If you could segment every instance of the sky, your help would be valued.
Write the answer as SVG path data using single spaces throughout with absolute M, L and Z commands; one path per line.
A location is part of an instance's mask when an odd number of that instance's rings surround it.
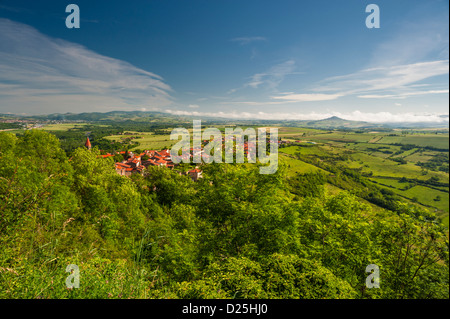
M 177 115 L 216 116 L 241 119 L 288 119 L 311 120 L 337 116 L 347 119 L 374 122 L 448 122 L 449 104 L 449 0 L 370 0 L 315 1 L 283 0 L 193 0 L 185 1 L 165 0 L 95 1 L 81 0 L 59 1 L 0 0 L 0 113 L 27 114 L 71 113 L 143 110 L 165 112 Z M 372 3 L 378 5 L 380 12 L 380 28 L 366 28 L 366 6 Z M 66 28 L 66 5 L 77 4 L 80 9 L 80 28 Z

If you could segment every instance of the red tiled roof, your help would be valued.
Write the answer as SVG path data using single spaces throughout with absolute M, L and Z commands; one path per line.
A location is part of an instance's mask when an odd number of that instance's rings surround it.
M 131 166 L 127 164 L 123 163 L 116 163 L 116 167 L 119 168 L 130 168 Z

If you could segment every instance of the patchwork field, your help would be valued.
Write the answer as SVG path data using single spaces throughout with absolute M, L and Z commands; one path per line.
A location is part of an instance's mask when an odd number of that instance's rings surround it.
M 322 168 L 320 164 L 325 163 L 350 168 L 369 178 L 374 184 L 390 190 L 411 203 L 434 212 L 441 218 L 444 224 L 448 225 L 449 203 L 449 191 L 448 156 L 446 161 L 449 137 L 447 133 L 429 131 L 425 130 L 404 132 L 400 130 L 396 131 L 382 132 L 377 131 L 369 132 L 326 130 L 292 127 L 277 127 L 279 138 L 290 143 L 279 148 L 279 162 L 286 165 L 288 177 L 293 177 L 299 174 L 318 172 L 331 173 Z M 130 150 L 159 149 L 169 148 L 178 141 L 170 139 L 171 128 L 167 126 L 158 129 L 158 134 L 150 132 L 125 131 L 121 134 L 103 136 L 104 140 L 117 142 Z M 82 130 L 89 123 L 66 123 L 58 124 L 41 125 L 39 129 L 56 132 L 61 132 L 76 129 Z M 334 193 L 344 190 L 331 184 L 325 184 L 327 190 Z M 225 127 L 233 127 L 233 125 L 220 125 L 216 127 L 223 133 Z M 432 179 L 439 184 L 432 185 L 426 183 Z M 439 164 L 434 166 L 428 163 L 435 163 L 438 158 Z M 383 209 L 375 205 L 369 203 L 375 209 Z M 109 125 L 94 125 L 101 128 Z M 188 131 L 192 134 L 192 128 L 188 127 Z M 419 184 L 411 183 L 415 179 Z M 202 126 L 203 131 L 208 126 Z
M 379 132 L 360 134 L 352 132 L 323 132 L 314 131 L 308 137 L 302 137 L 302 141 L 317 141 L 316 145 L 282 147 L 279 151 L 283 158 L 287 158 L 291 162 L 297 155 L 315 158 L 326 162 L 334 158 L 335 163 L 357 170 L 361 173 L 369 176 L 372 181 L 381 187 L 389 189 L 412 204 L 434 212 L 440 217 L 444 225 L 448 226 L 449 204 L 449 186 L 448 161 L 439 163 L 447 166 L 447 171 L 417 165 L 432 161 L 446 153 L 441 151 L 448 146 L 448 134 L 423 133 L 389 136 L 393 133 L 379 133 Z M 311 168 L 306 169 L 304 164 L 297 166 L 291 164 L 292 174 L 311 170 Z M 407 182 L 401 182 L 402 178 L 419 181 L 424 185 L 418 185 Z M 426 183 L 432 179 L 439 183 L 433 186 Z M 425 147 L 431 147 L 442 150 L 433 150 Z M 344 155 L 345 161 L 339 155 Z M 397 143 L 403 145 L 391 145 Z M 413 146 L 401 146 L 409 144 Z
M 397 143 L 402 144 L 411 144 L 419 146 L 424 147 L 428 146 L 443 149 L 449 149 L 449 139 L 448 135 L 442 134 L 438 135 L 434 134 L 417 134 L 419 135 L 396 136 L 385 136 L 376 143 L 389 144 L 393 144 Z
M 87 125 L 91 125 L 87 123 L 63 123 L 59 124 L 48 124 L 41 127 L 39 128 L 46 131 L 66 131 L 70 129 L 79 128 L 81 128 Z M 109 125 L 98 125 L 98 124 L 95 126 L 102 127 L 106 127 Z
M 177 142 L 176 140 L 170 140 L 170 135 L 156 135 L 152 133 L 148 132 L 133 132 L 129 131 L 125 133 L 130 135 L 112 135 L 104 138 L 109 140 L 118 142 L 122 142 L 128 139 L 133 142 L 138 144 L 129 149 L 132 151 L 136 149 L 145 150 L 158 150 L 166 148 L 169 148 Z

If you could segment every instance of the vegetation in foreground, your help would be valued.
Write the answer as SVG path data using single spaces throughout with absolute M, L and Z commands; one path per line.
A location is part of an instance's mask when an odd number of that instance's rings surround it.
M 449 298 L 448 232 L 430 212 L 398 201 L 388 209 L 375 210 L 354 195 L 344 191 L 332 196 L 327 193 L 321 176 L 313 173 L 298 175 L 297 179 L 288 178 L 284 166 L 274 175 L 260 175 L 257 165 L 208 165 L 204 167 L 204 178 L 196 183 L 165 168 L 150 168 L 146 176 L 122 177 L 115 173 L 112 159 L 98 158 L 98 150 L 76 149 L 69 159 L 54 135 L 33 129 L 20 136 L 5 132 L 0 133 L 0 286 L 0 298 Z M 365 289 L 365 267 L 374 263 L 380 267 L 381 289 Z M 80 269 L 80 288 L 66 289 L 67 264 L 77 264 Z

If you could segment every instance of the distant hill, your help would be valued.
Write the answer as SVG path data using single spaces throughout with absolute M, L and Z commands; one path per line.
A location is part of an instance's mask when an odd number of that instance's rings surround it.
M 180 116 L 162 112 L 144 111 L 112 111 L 104 113 L 96 112 L 72 113 L 57 113 L 45 115 L 25 116 L 6 114 L 0 114 L 5 118 L 17 117 L 16 118 L 48 121 L 89 122 L 99 122 L 103 123 L 110 122 L 126 122 L 131 123 L 135 122 L 144 123 L 150 123 L 158 125 L 169 124 L 192 124 L 192 119 L 200 119 L 204 125 L 222 124 L 239 125 L 270 125 L 300 127 L 323 129 L 377 129 L 408 128 L 448 128 L 448 121 L 441 123 L 433 123 L 429 122 L 417 123 L 409 123 L 405 122 L 397 123 L 372 123 L 361 121 L 348 120 L 335 116 L 319 120 L 284 120 L 234 119 L 197 116 Z M 441 115 L 440 118 L 449 118 L 449 115 Z
M 107 121 L 112 120 L 116 121 L 125 120 L 138 120 L 142 118 L 146 118 L 150 117 L 154 118 L 165 117 L 173 117 L 166 113 L 154 112 L 130 111 L 111 111 L 106 113 L 96 112 L 72 113 L 57 113 L 45 115 L 33 116 L 35 118 L 39 118 L 49 120 L 72 121 Z
M 355 121 L 343 119 L 335 116 L 328 118 L 319 120 L 311 121 L 299 121 L 307 127 L 314 128 L 323 128 L 327 129 L 336 128 L 345 128 L 349 129 L 360 128 L 365 128 L 381 126 L 378 124 L 371 123 L 360 121 Z

